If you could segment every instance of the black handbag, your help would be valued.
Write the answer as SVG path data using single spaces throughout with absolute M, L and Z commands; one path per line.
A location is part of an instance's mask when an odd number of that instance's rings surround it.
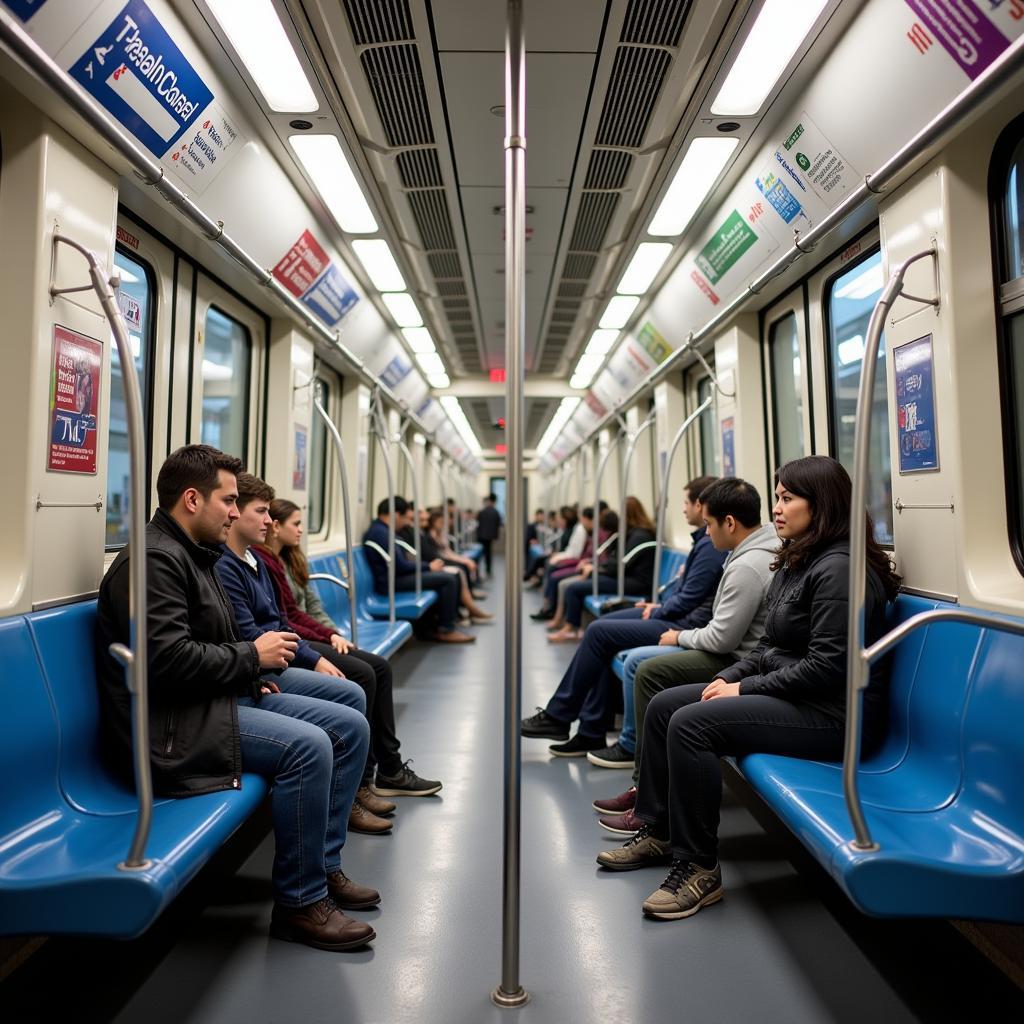
M 604 601 L 600 607 L 601 614 L 603 615 L 635 607 L 635 601 L 630 599 L 614 598 Z

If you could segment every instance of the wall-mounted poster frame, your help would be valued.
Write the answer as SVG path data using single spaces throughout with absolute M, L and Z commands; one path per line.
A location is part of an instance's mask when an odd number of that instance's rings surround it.
M 897 440 L 900 476 L 912 473 L 937 471 L 940 467 L 935 406 L 933 345 L 932 335 L 928 334 L 893 350 L 897 416 Z

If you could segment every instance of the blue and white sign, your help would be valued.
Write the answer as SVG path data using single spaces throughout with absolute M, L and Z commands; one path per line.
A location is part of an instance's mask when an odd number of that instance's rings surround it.
M 47 0 L 0 0 L 9 9 L 23 21 L 28 21 L 38 10 L 44 6 Z
M 802 211 L 801 203 L 786 186 L 778 175 L 772 170 L 767 170 L 756 178 L 756 184 L 758 189 L 787 225 L 791 223 Z
M 382 380 L 387 386 L 393 390 L 412 371 L 412 365 L 401 355 L 396 355 L 387 365 L 380 374 Z
M 213 95 L 143 0 L 129 0 L 116 19 L 70 69 L 70 75 L 140 141 L 157 159 L 165 156 L 213 99 Z
M 939 469 L 939 454 L 936 429 L 932 336 L 928 335 L 893 350 L 895 385 L 896 383 L 899 468 L 901 474 Z
M 721 420 L 722 458 L 722 477 L 735 477 L 735 418 L 731 416 Z
M 330 326 L 336 325 L 359 300 L 358 295 L 336 266 L 332 262 L 307 292 L 302 296 L 302 300 L 321 319 Z

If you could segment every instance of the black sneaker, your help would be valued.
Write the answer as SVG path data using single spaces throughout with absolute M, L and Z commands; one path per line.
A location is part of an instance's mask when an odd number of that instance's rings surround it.
M 590 763 L 600 767 L 609 768 L 631 768 L 635 766 L 634 754 L 625 750 L 619 743 L 615 742 L 607 748 L 596 751 L 587 752 L 587 758 Z
M 548 621 L 554 618 L 555 610 L 542 608 L 537 612 L 530 615 L 531 620 L 536 621 Z
M 583 757 L 590 751 L 604 749 L 606 741 L 604 736 L 590 737 L 577 732 L 567 743 L 552 745 L 548 748 L 551 754 L 558 757 Z
M 411 761 L 406 761 L 402 765 L 398 773 L 394 776 L 383 775 L 378 771 L 373 789 L 378 796 L 411 796 L 420 797 L 434 795 L 442 789 L 441 781 L 423 779 L 408 767 Z
M 525 737 L 557 739 L 568 739 L 569 733 L 569 724 L 556 719 L 548 714 L 544 709 L 537 707 L 537 713 L 521 720 L 521 735 Z

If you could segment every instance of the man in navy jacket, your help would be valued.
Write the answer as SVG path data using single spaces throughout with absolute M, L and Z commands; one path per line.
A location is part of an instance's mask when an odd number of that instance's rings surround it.
M 706 475 L 686 484 L 683 512 L 688 524 L 695 529 L 684 573 L 668 586 L 661 604 L 639 602 L 636 607 L 601 617 L 588 627 L 579 648 L 555 693 L 545 708 L 521 722 L 521 734 L 525 736 L 568 740 L 569 728 L 573 720 L 579 718 L 579 729 L 571 741 L 548 748 L 557 756 L 584 756 L 588 751 L 605 749 L 609 697 L 613 678 L 611 662 L 619 651 L 657 643 L 666 629 L 694 629 L 705 625 L 711 620 L 713 600 L 727 553 L 716 551 L 707 535 L 700 495 L 716 479 Z
M 436 611 L 438 624 L 432 639 L 448 643 L 469 643 L 475 641 L 475 637 L 455 629 L 460 595 L 460 577 L 444 571 L 445 562 L 439 558 L 421 565 L 422 590 L 434 590 L 438 596 Z M 378 505 L 377 516 L 364 535 L 363 542 L 365 552 L 374 580 L 375 592 L 388 595 L 388 568 L 386 558 L 389 541 L 389 501 L 385 499 Z M 395 592 L 414 592 L 416 587 L 415 575 L 417 563 L 397 544 L 395 550 Z M 402 497 L 394 497 L 395 518 L 404 516 L 408 510 L 408 504 Z

